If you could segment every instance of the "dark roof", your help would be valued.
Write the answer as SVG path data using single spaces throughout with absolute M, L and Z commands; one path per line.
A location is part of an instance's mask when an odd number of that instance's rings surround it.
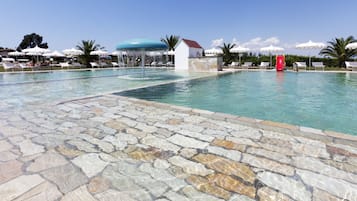
M 189 47 L 194 48 L 199 48 L 204 49 L 195 41 L 186 39 L 182 39 Z

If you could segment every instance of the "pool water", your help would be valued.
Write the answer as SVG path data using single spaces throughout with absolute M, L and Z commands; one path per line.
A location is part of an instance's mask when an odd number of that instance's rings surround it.
M 357 74 L 349 73 L 317 73 L 313 72 L 309 73 L 279 72 L 241 72 L 208 79 L 201 79 L 168 84 L 119 93 L 122 95 L 190 107 L 254 118 L 282 122 L 316 128 L 326 130 L 332 130 L 357 135 Z
M 158 84 L 176 80 L 198 77 L 207 74 L 198 73 L 176 72 L 171 70 L 163 69 L 147 69 L 143 71 L 139 68 L 133 68 L 131 69 L 124 69 L 116 70 L 110 69 L 90 71 L 77 71 L 73 72 L 65 71 L 60 71 L 41 73 L 34 73 L 0 74 L 0 109 L 6 110 L 11 109 L 19 109 L 31 105 L 37 105 L 47 103 L 53 103 L 74 98 L 93 95 L 97 95 L 109 92 L 125 90 L 132 88 L 141 87 L 154 84 Z

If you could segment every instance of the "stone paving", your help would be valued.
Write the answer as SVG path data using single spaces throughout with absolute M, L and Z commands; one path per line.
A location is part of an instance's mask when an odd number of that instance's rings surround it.
M 112 201 L 150 200 L 165 201 L 196 200 L 201 201 L 219 200 L 242 201 L 258 200 L 263 201 L 286 200 L 309 201 L 357 200 L 357 137 L 333 132 L 241 117 L 111 95 L 104 95 L 95 97 L 71 101 L 49 106 L 38 106 L 18 111 L 0 110 L 0 193 L 2 201 L 14 200 L 19 201 L 55 200 L 68 201 Z

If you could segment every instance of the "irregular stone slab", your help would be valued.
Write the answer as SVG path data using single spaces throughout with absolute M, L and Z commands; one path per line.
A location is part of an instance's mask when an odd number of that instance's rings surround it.
M 198 153 L 199 152 L 195 149 L 191 148 L 185 148 L 181 149 L 179 154 L 184 157 L 189 159 L 190 158 Z
M 257 147 L 260 147 L 257 143 L 250 139 L 242 138 L 232 137 L 228 136 L 227 138 L 226 136 L 226 140 L 234 142 L 236 144 L 241 145 L 245 145 Z
M 253 201 L 257 199 L 252 199 L 248 197 L 243 195 L 238 195 L 236 194 L 232 196 L 229 200 L 230 201 Z
M 67 157 L 72 158 L 80 155 L 84 153 L 83 152 L 78 150 L 69 148 L 63 145 L 61 145 L 57 147 L 56 146 L 56 150 L 63 155 Z
M 345 180 L 350 182 L 353 183 L 357 184 L 357 175 L 352 173 L 348 173 L 344 171 L 337 169 L 326 164 L 315 158 L 307 157 L 294 157 L 294 165 L 299 168 L 312 171 L 312 172 L 316 172 L 320 174 L 323 174 L 327 176 Z
M 338 197 L 340 197 L 349 200 L 354 200 L 357 196 L 357 185 L 350 183 L 340 179 L 336 179 L 331 177 L 319 174 L 313 173 L 309 171 L 301 170 L 297 169 L 297 173 L 307 185 L 314 186 L 312 187 L 318 188 Z
M 176 134 L 167 139 L 169 141 L 177 145 L 188 148 L 204 149 L 205 148 L 209 145 L 207 142 L 204 142 L 180 135 Z
M 292 147 L 294 151 L 300 154 L 303 154 L 307 156 L 317 157 L 329 159 L 331 157 L 330 156 L 326 150 L 326 144 L 325 144 L 320 141 L 307 139 L 308 138 L 298 137 L 294 137 L 300 142 L 296 143 L 292 143 Z
M 294 199 L 297 200 L 311 200 L 312 196 L 311 194 L 304 185 L 304 184 L 291 178 L 286 177 L 273 173 L 266 171 L 264 172 L 258 173 L 257 178 L 263 183 L 271 188 L 278 190 L 281 192 L 290 196 Z
M 39 175 L 23 175 L 21 176 L 16 178 L 5 183 L 0 185 L 0 190 L 1 200 L 4 201 L 9 201 L 14 199 L 21 195 L 40 184 L 44 182 L 46 180 L 42 179 Z
M 247 127 L 246 129 L 242 129 L 238 131 L 231 132 L 231 136 L 232 135 L 235 137 L 242 138 L 259 139 L 261 138 L 262 134 L 260 131 L 260 130 Z
M 135 182 L 139 185 L 143 187 L 149 191 L 154 197 L 159 197 L 169 189 L 168 185 L 163 182 L 154 180 L 150 177 L 137 177 L 133 179 L 135 180 Z
M 67 193 L 80 186 L 88 182 L 88 178 L 77 169 L 71 164 L 67 164 L 67 165 L 57 167 L 46 170 L 45 171 L 41 173 L 45 178 L 55 183 L 59 188 L 61 192 L 66 193 Z
M 211 182 L 205 178 L 193 175 L 187 178 L 187 182 L 191 184 L 200 191 L 210 194 L 223 199 L 227 200 L 230 198 L 231 194 L 228 190 L 227 192 L 226 190 L 219 187 L 215 186 L 213 182 Z
M 127 145 L 127 142 L 121 140 L 114 136 L 111 136 L 109 135 L 105 137 L 104 136 L 103 141 L 104 141 L 108 142 L 114 145 L 117 151 L 118 150 L 124 150 Z
M 182 191 L 190 200 L 201 201 L 223 201 L 223 199 L 220 199 L 214 196 L 209 195 L 196 190 L 194 187 L 190 186 L 187 186 L 183 188 Z
M 189 198 L 188 198 L 173 191 L 170 191 L 165 194 L 163 195 L 166 197 L 170 200 L 179 201 L 190 201 Z
M 244 154 L 243 152 L 243 157 L 241 161 L 241 162 L 249 164 L 252 166 L 265 169 L 271 171 L 283 174 L 284 175 L 290 176 L 294 175 L 294 168 L 290 166 L 276 162 L 275 161 L 259 157 L 254 156 L 249 154 Z
M 246 145 L 238 144 L 235 143 L 231 141 L 219 139 L 214 139 L 214 141 L 210 144 L 212 145 L 222 147 L 226 149 L 235 150 L 242 152 L 244 152 L 246 148 Z
M 38 144 L 40 144 L 48 148 L 52 148 L 63 144 L 64 143 L 64 139 L 54 137 L 45 135 L 46 136 L 40 136 L 32 138 L 32 141 Z
M 256 155 L 268 158 L 282 163 L 290 164 L 293 161 L 288 156 L 284 155 L 284 152 L 282 153 L 275 152 L 263 149 L 252 147 L 251 147 L 247 149 L 247 153 L 249 153 L 253 155 Z
M 101 151 L 108 153 L 110 153 L 114 151 L 114 149 L 113 145 L 108 142 L 100 140 L 96 138 L 89 136 L 90 135 L 81 134 L 80 137 L 90 143 L 97 146 Z
M 81 140 L 73 139 L 75 140 L 70 140 L 66 142 L 71 145 L 76 147 L 79 150 L 89 153 L 95 153 L 100 151 L 96 149 L 95 149 L 94 145 L 89 143 L 82 140 Z
M 175 157 L 171 157 L 168 161 L 172 164 L 176 166 L 181 167 L 186 173 L 191 174 L 199 175 L 204 176 L 214 173 L 214 171 L 212 170 L 206 169 L 205 166 L 199 163 L 196 163 L 192 161 L 190 161 L 182 157 L 178 156 L 173 156 Z
M 94 176 L 96 175 L 104 169 L 108 164 L 108 162 L 106 162 L 100 159 L 99 154 L 91 153 L 89 154 L 85 154 L 77 157 L 72 160 L 73 163 L 82 169 L 82 170 L 89 178 Z
M 13 201 L 41 201 L 39 200 L 53 201 L 58 200 L 62 195 L 63 194 L 59 191 L 58 190 L 56 186 L 46 181 L 35 187 L 29 191 L 25 193 Z
M 180 130 L 176 132 L 178 133 L 185 136 L 193 138 L 195 138 L 202 141 L 210 142 L 215 139 L 214 138 L 214 137 L 207 135 L 203 135 L 197 132 L 195 132 L 184 130 Z
M 245 195 L 251 198 L 255 198 L 256 189 L 252 186 L 250 185 L 246 185 L 242 182 L 229 176 L 222 174 L 212 174 L 207 177 L 209 181 L 226 190 L 229 191 L 235 192 L 240 194 Z
M 233 150 L 227 150 L 223 148 L 214 146 L 209 146 L 207 149 L 209 153 L 211 153 L 228 158 L 235 161 L 240 161 L 241 157 L 241 152 Z
M 48 152 L 35 159 L 35 161 L 30 164 L 27 168 L 26 170 L 32 172 L 39 172 L 43 170 L 55 167 L 64 165 L 68 163 L 68 162 L 63 156 L 56 153 L 52 151 L 51 151 L 49 152 Z
M 180 147 L 165 140 L 154 136 L 148 136 L 144 138 L 140 141 L 144 144 L 155 147 L 161 149 L 175 152 L 176 154 L 180 149 Z
M 45 151 L 43 146 L 37 145 L 33 143 L 30 140 L 26 140 L 20 143 L 19 144 L 20 149 L 23 154 L 23 156 L 28 156 L 44 152 Z
M 6 151 L 10 150 L 13 146 L 5 140 L 0 140 L 0 152 Z
M 313 200 L 316 201 L 340 201 L 344 199 L 340 198 L 339 198 L 332 195 L 324 191 L 320 190 L 316 188 L 314 188 L 313 191 Z
M 0 163 L 0 184 L 8 181 L 22 174 L 22 166 L 23 164 L 15 160 L 14 160 L 3 163 Z
M 253 184 L 256 176 L 254 172 L 246 165 L 245 164 L 229 160 L 225 158 L 216 156 L 211 154 L 199 154 L 192 158 L 208 167 L 224 174 L 237 176 L 237 177 L 241 178 L 247 182 Z
M 114 136 L 120 141 L 123 141 L 129 144 L 137 144 L 138 142 L 137 136 L 136 138 L 135 136 L 128 134 L 124 133 L 120 133 Z
M 267 187 L 263 187 L 259 189 L 257 194 L 260 199 L 260 201 L 278 201 L 276 200 L 283 201 L 294 201 L 288 197 L 287 196 L 272 189 Z
M 66 194 L 65 195 L 61 200 L 62 201 L 93 201 L 97 201 L 88 191 L 85 185 L 84 185 Z
M 154 162 L 154 164 L 153 164 L 155 168 L 162 169 L 166 169 L 170 167 L 170 164 L 165 160 L 160 159 L 156 159 Z
M 98 176 L 99 177 L 95 177 L 89 182 L 88 187 L 88 191 L 91 193 L 100 193 L 105 191 L 109 189 L 110 185 L 110 181 L 102 177 Z
M 8 137 L 10 136 L 21 135 L 25 134 L 25 131 L 24 130 L 13 127 L 7 126 L 0 126 L 0 133 L 4 134 L 3 135 L 3 136 Z
M 9 151 L 3 151 L 5 152 L 0 152 L 0 161 L 3 162 L 4 162 L 16 159 L 18 158 L 18 155 L 15 154 Z
M 130 195 L 124 192 L 115 191 L 115 190 L 110 189 L 106 191 L 95 195 L 95 198 L 99 200 L 100 201 L 137 201 L 131 197 L 130 196 Z

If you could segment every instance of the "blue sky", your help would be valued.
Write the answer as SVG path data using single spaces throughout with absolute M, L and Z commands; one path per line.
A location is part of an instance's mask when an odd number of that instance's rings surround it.
M 196 40 L 205 48 L 211 48 L 213 40 L 218 44 L 222 42 L 235 42 L 253 49 L 272 44 L 286 48 L 287 53 L 293 53 L 295 44 L 312 40 L 318 42 L 326 42 L 336 37 L 346 37 L 350 35 L 357 37 L 357 28 L 356 24 L 357 16 L 357 0 L 273 0 L 269 1 L 259 0 L 112 0 L 1 0 L 1 6 L 0 17 L 1 21 L 0 46 L 14 48 L 18 46 L 24 35 L 35 32 L 43 36 L 44 42 L 48 42 L 50 50 L 61 50 L 73 47 L 83 40 L 91 39 L 103 46 L 109 51 L 113 51 L 118 43 L 133 38 L 142 38 L 159 39 L 167 35 L 173 34 L 185 38 Z

